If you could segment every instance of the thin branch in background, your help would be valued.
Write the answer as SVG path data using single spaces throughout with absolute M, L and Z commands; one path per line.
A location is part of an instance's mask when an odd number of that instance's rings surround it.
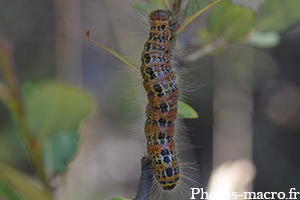
M 177 25 L 178 25 L 179 17 L 180 12 L 181 0 L 175 0 L 174 5 L 174 12 L 173 17 L 174 15 L 174 21 L 171 22 L 176 24 Z M 176 38 L 173 40 L 176 41 Z M 175 33 L 174 33 L 175 35 L 177 34 Z
M 181 0 L 175 0 L 174 5 L 175 11 L 178 16 L 179 16 L 180 8 L 181 4 Z M 178 22 L 178 19 L 177 20 Z
M 79 85 L 82 84 L 83 77 L 82 72 L 82 50 L 81 33 L 82 29 L 81 10 L 80 0 L 54 0 L 55 28 L 55 37 L 57 74 L 58 78 L 60 78 Z
M 173 52 L 176 42 L 177 38 L 174 36 L 176 36 L 176 32 L 178 25 L 179 14 L 180 10 L 180 6 L 181 0 L 175 0 L 174 4 L 171 5 L 171 9 L 173 12 L 172 11 L 172 16 L 169 23 L 170 25 L 170 30 L 172 38 L 170 42 L 171 44 L 171 49 Z
M 186 56 L 184 60 L 186 64 L 189 63 L 193 62 L 200 59 L 205 56 L 214 52 L 220 48 L 224 47 L 226 44 L 226 42 L 224 40 L 220 39 L 218 40 L 212 44 L 205 45 L 203 48 L 201 48 L 198 50 L 187 56 Z
M 151 184 L 154 176 L 153 171 L 152 163 L 150 158 L 148 157 L 150 156 L 143 156 L 141 160 L 142 171 L 141 174 L 138 191 L 136 197 L 135 196 L 134 200 L 148 200 L 150 196 L 150 194 Z
M 15 122 L 16 127 L 21 138 L 24 143 L 26 149 L 31 163 L 36 172 L 39 179 L 44 188 L 50 190 L 50 186 L 47 180 L 41 156 L 42 151 L 40 146 L 33 137 L 27 123 L 24 108 L 21 97 L 20 89 L 19 89 L 17 80 L 15 76 L 13 58 L 12 60 L 13 45 L 9 41 L 2 39 L 0 34 L 0 68 L 1 72 L 5 85 L 0 82 L 0 96 L 4 103 L 10 111 Z
M 13 48 L 13 44 L 7 40 L 3 40 L 0 34 L 0 67 L 3 79 L 11 96 L 13 96 L 14 99 L 18 101 L 18 105 L 21 101 L 20 93 L 16 79 L 14 74 L 14 68 L 11 56 L 12 54 Z M 19 112 L 19 114 L 23 113 L 23 111 L 19 110 L 21 108 L 18 108 Z

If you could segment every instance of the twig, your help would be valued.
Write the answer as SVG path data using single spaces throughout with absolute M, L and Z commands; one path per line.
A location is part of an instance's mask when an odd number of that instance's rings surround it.
M 150 195 L 151 184 L 153 179 L 154 174 L 153 173 L 153 169 L 151 159 L 147 156 L 143 156 L 141 160 L 142 170 L 139 185 L 138 191 L 136 197 L 132 200 L 148 200 L 150 196 Z
M 18 132 L 24 144 L 29 156 L 32 165 L 36 172 L 38 177 L 42 184 L 44 188 L 50 191 L 50 186 L 47 180 L 44 169 L 43 162 L 41 158 L 41 153 L 42 151 L 39 146 L 36 142 L 32 135 L 30 130 L 27 124 L 23 104 L 21 98 L 21 94 L 18 86 L 14 71 L 14 67 L 13 63 L 12 58 L 13 45 L 7 41 L 2 39 L 0 34 L 0 69 L 5 83 L 7 88 L 0 82 L 0 96 L 4 103 L 8 108 L 12 114 L 13 120 L 17 126 Z
M 171 10 L 171 7 L 168 1 L 169 0 L 164 0 L 165 3 L 169 10 L 170 8 Z
M 139 67 L 140 66 L 136 65 L 124 57 L 120 54 L 113 50 L 95 41 L 91 39 L 90 38 L 90 30 L 86 30 L 88 31 L 85 31 L 86 39 L 95 44 L 103 48 L 118 58 L 125 63 L 131 67 L 135 70 L 139 72 Z
M 217 0 L 214 2 L 209 4 L 204 8 L 199 11 L 190 17 L 186 18 L 184 22 L 183 22 L 181 26 L 176 32 L 176 38 L 180 35 L 191 22 L 197 17 L 205 11 L 218 3 L 222 1 L 223 0 Z
M 176 37 L 176 33 L 177 29 L 176 31 L 178 24 L 179 16 L 181 0 L 175 0 L 173 10 L 172 17 L 170 21 L 170 30 L 172 38 L 170 42 L 171 42 L 171 49 L 173 52 L 176 42 L 177 38 Z
M 173 23 L 177 25 L 178 23 L 180 10 L 181 0 L 175 0 L 174 5 L 173 19 L 172 19 L 171 23 Z M 176 37 L 174 40 L 176 41 Z M 175 36 L 175 33 L 174 34 Z
M 218 49 L 226 45 L 226 42 L 224 40 L 220 39 L 215 42 L 216 43 L 210 44 L 209 44 L 189 55 L 185 57 L 184 61 L 187 63 L 193 62 L 200 59 L 201 58 L 211 53 L 212 53 Z
M 180 8 L 181 4 L 181 0 L 175 0 L 174 5 L 175 11 L 178 15 L 179 17 Z M 178 19 L 177 20 L 178 22 Z

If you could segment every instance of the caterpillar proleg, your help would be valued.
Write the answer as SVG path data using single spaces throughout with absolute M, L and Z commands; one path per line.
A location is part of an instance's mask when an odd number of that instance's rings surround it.
M 144 49 L 142 53 L 142 64 L 140 69 L 143 80 L 144 78 L 143 84 L 147 94 L 149 102 L 146 108 L 146 113 L 147 119 L 145 125 L 145 134 L 147 141 L 147 150 L 153 166 L 155 177 L 164 190 L 171 190 L 175 187 L 179 180 L 179 167 L 175 152 L 175 144 L 173 138 L 175 121 L 177 113 L 177 104 L 179 96 L 179 92 L 175 82 L 175 75 L 172 70 L 170 59 L 172 32 L 171 33 L 172 28 L 170 22 L 171 12 L 166 10 L 155 10 L 150 13 L 150 23 L 151 27 L 149 37 L 144 46 Z

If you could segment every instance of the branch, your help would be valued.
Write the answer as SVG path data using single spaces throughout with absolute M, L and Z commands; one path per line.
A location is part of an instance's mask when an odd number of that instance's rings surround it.
M 148 200 L 150 196 L 150 190 L 152 181 L 154 176 L 153 171 L 152 163 L 149 157 L 147 156 L 143 156 L 141 160 L 142 168 L 138 191 L 136 197 L 132 200 Z
M 175 0 L 174 4 L 175 16 L 176 18 L 177 16 L 177 21 L 178 23 L 178 18 L 180 10 L 181 2 L 181 0 Z
M 0 97 L 11 113 L 19 134 L 22 140 L 23 141 L 32 165 L 36 173 L 44 188 L 50 191 L 50 186 L 47 180 L 41 156 L 42 151 L 39 147 L 28 126 L 26 119 L 23 103 L 21 99 L 21 95 L 17 80 L 15 76 L 14 69 L 14 64 L 12 58 L 13 46 L 10 42 L 2 39 L 0 34 L 0 67 L 1 73 L 5 83 L 5 85 L 0 82 Z
M 187 63 L 193 62 L 200 59 L 201 58 L 207 55 L 212 53 L 220 48 L 221 48 L 226 45 L 226 42 L 224 40 L 220 39 L 215 42 L 216 43 L 210 44 L 209 44 L 189 55 L 185 57 L 184 61 Z
M 178 30 L 176 30 L 178 26 L 178 21 L 179 17 L 180 9 L 181 0 L 175 0 L 174 4 L 172 4 L 172 7 L 171 5 L 173 11 L 172 16 L 170 22 L 170 30 L 172 38 L 170 42 L 171 42 L 171 49 L 173 52 L 176 42 L 177 38 L 176 35 L 176 31 Z

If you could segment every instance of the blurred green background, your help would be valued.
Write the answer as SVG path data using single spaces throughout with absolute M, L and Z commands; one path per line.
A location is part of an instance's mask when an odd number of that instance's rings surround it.
M 58 199 L 103 199 L 118 196 L 133 198 L 136 191 L 140 172 L 140 160 L 146 151 L 146 145 L 143 131 L 145 106 L 147 101 L 140 75 L 106 51 L 86 40 L 84 31 L 91 28 L 91 38 L 121 53 L 136 64 L 140 64 L 140 55 L 148 33 L 149 26 L 145 15 L 141 14 L 132 7 L 130 0 L 42 0 L 38 1 L 28 0 L 0 0 L 0 32 L 2 36 L 13 41 L 16 71 L 21 85 L 27 82 L 37 83 L 46 79 L 59 79 L 83 87 L 91 92 L 97 100 L 98 106 L 95 116 L 86 123 L 81 131 L 84 137 L 81 149 L 66 174 L 53 180 L 53 184 L 59 188 L 56 192 Z M 257 172 L 253 185 L 253 191 L 270 192 L 288 192 L 290 188 L 300 188 L 300 161 L 299 157 L 300 145 L 300 27 L 296 26 L 281 34 L 282 38 L 278 46 L 270 49 L 256 49 L 242 45 L 230 45 L 217 57 L 207 56 L 198 61 L 184 65 L 179 79 L 185 101 L 192 105 L 199 114 L 199 119 L 183 120 L 184 128 L 180 126 L 187 134 L 180 137 L 183 142 L 190 139 L 193 146 L 187 154 L 196 153 L 189 156 L 190 162 L 196 162 L 201 167 L 196 174 L 202 174 L 203 183 L 207 186 L 212 167 L 229 160 L 244 158 L 253 159 Z M 7 109 L 0 103 L 0 160 L 9 163 L 23 172 L 32 173 L 31 168 L 23 147 L 13 127 Z M 199 28 L 206 26 L 207 12 L 190 24 L 181 39 L 186 48 L 186 56 L 197 49 L 197 36 Z M 255 10 L 263 0 L 237 0 L 233 2 Z M 245 135 L 226 137 L 220 133 L 220 129 L 228 133 L 245 131 Z M 243 116 L 248 117 L 245 123 Z M 238 149 L 234 144 L 240 144 Z

